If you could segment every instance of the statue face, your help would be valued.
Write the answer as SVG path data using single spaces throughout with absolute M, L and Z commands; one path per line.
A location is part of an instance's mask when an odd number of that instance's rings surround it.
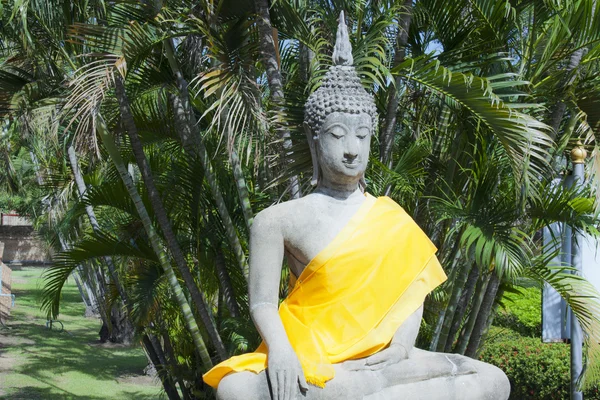
M 372 120 L 367 113 L 353 114 L 334 112 L 327 116 L 323 123 L 316 142 L 318 163 L 323 177 L 331 182 L 345 182 L 358 181 L 363 175 L 366 169 L 369 157 L 371 135 L 372 131 Z

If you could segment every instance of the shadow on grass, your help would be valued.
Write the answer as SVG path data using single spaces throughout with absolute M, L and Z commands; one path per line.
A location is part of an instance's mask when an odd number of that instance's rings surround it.
M 51 331 L 44 326 L 29 324 L 12 324 L 11 336 L 24 339 L 22 344 L 15 344 L 10 346 L 11 352 L 15 351 L 24 354 L 27 358 L 26 362 L 17 368 L 18 372 L 29 376 L 36 377 L 43 376 L 42 372 L 50 370 L 57 374 L 75 371 L 92 376 L 97 379 L 104 380 L 112 380 L 117 376 L 128 374 L 140 374 L 145 364 L 145 357 L 140 353 L 137 357 L 131 354 L 134 349 L 125 347 L 114 349 L 107 349 L 89 344 L 75 336 L 71 336 L 66 332 Z M 31 339 L 36 345 L 30 344 Z

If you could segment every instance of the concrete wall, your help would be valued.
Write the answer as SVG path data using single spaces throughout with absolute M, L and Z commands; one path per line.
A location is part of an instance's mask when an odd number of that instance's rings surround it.
M 0 276 L 1 280 L 0 289 L 0 321 L 5 321 L 10 315 L 10 310 L 12 306 L 11 287 L 11 269 L 9 268 L 0 261 Z
M 4 243 L 4 254 L 0 256 L 0 260 L 7 264 L 14 263 L 45 263 L 50 261 L 50 255 L 43 242 L 36 237 L 35 232 L 31 226 L 0 226 L 0 242 Z
M 0 225 L 2 226 L 6 225 L 15 226 L 30 226 L 33 224 L 25 217 L 23 217 L 15 213 L 0 213 Z

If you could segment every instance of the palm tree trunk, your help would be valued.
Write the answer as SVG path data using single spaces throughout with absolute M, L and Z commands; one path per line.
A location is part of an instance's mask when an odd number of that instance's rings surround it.
M 562 89 L 564 90 L 573 83 L 575 76 L 570 74 L 577 69 L 584 54 L 585 48 L 580 48 L 572 53 L 570 57 L 569 62 L 565 69 L 565 79 L 561 85 Z M 554 140 L 559 134 L 560 125 L 566 111 L 567 106 L 565 102 L 561 101 L 555 105 L 549 120 L 549 124 L 553 129 L 550 134 Z
M 272 111 L 276 114 L 280 115 L 284 113 L 285 96 L 283 89 L 283 80 L 280 72 L 278 60 L 278 53 L 276 47 L 275 37 L 273 34 L 274 29 L 271 25 L 268 0 L 255 0 L 255 6 L 258 17 L 257 24 L 259 35 L 259 46 L 265 67 L 270 94 L 270 98 L 274 106 Z M 283 125 L 278 127 L 279 137 L 283 140 L 284 156 L 286 159 L 290 157 L 292 146 L 291 135 L 287 126 Z M 295 199 L 302 196 L 298 177 L 294 175 L 290 178 L 289 185 L 291 198 Z
M 463 261 L 464 263 L 459 267 L 460 269 L 453 283 L 451 295 L 447 305 L 439 340 L 436 347 L 436 351 L 441 351 L 445 348 L 447 340 L 449 340 L 449 335 L 450 329 L 462 291 L 468 278 L 472 265 Z
M 82 265 L 78 265 L 77 270 L 79 277 L 79 282 L 75 276 L 76 282 L 86 308 L 86 314 L 99 314 L 103 324 L 100 330 L 100 341 L 104 342 L 107 338 L 103 332 L 110 332 L 111 322 L 111 316 L 105 305 L 106 293 L 106 282 L 101 270 L 91 266 L 93 272 L 92 279 L 89 274 L 85 274 L 84 269 Z M 42 185 L 44 181 L 42 176 L 37 158 L 34 152 L 30 151 L 29 153 L 33 164 L 38 184 Z M 69 244 L 59 231 L 58 236 L 61 248 L 64 252 L 69 249 Z M 44 204 L 46 208 L 50 207 L 48 201 L 44 199 Z M 93 288 L 89 287 L 91 283 Z
M 110 321 L 109 316 L 102 304 L 99 302 L 98 298 L 103 299 L 105 298 L 106 289 L 104 280 L 99 273 L 95 271 L 95 288 L 99 293 L 94 292 L 90 287 L 88 280 L 89 277 L 84 274 L 82 265 L 78 265 L 77 267 L 80 279 L 80 286 L 84 289 L 87 294 L 87 304 L 91 309 L 92 313 L 99 313 L 103 322 L 103 325 L 108 328 Z M 34 152 L 30 150 L 29 154 L 33 164 L 38 185 L 43 185 L 44 181 L 37 158 Z M 63 251 L 67 251 L 69 247 L 68 243 L 59 231 L 58 236 L 61 248 Z M 43 200 L 46 209 L 47 208 L 51 207 L 47 200 Z M 83 290 L 80 290 L 84 304 L 86 301 Z
M 448 261 L 446 260 L 451 260 L 450 269 L 450 273 L 448 279 L 448 281 L 454 282 L 454 277 L 452 276 L 457 274 L 456 265 L 459 260 L 459 255 L 460 253 L 459 248 L 460 240 L 455 240 L 454 246 L 450 252 L 443 257 L 440 261 L 442 265 L 447 265 Z M 429 349 L 431 351 L 435 351 L 438 345 L 444 322 L 447 309 L 447 303 L 441 310 L 438 316 L 436 324 L 432 338 L 430 342 Z
M 124 289 L 120 281 L 115 264 L 110 256 L 104 256 L 103 260 L 107 267 L 109 272 L 109 283 L 114 284 L 126 310 L 127 310 L 126 318 L 122 319 L 119 311 L 113 307 L 111 314 L 116 321 L 123 321 L 123 324 L 118 324 L 117 329 L 120 333 L 118 342 L 129 343 L 132 341 L 134 332 L 133 325 L 130 317 L 131 313 L 130 305 L 127 293 Z M 71 167 L 75 180 L 80 198 L 83 198 L 87 190 L 79 165 L 76 152 L 72 144 L 67 151 Z M 97 233 L 101 232 L 95 213 L 91 205 L 87 205 L 85 208 L 87 216 L 93 231 Z
M 503 297 L 504 293 L 504 288 L 501 284 L 499 289 L 498 289 L 492 310 L 487 319 L 485 329 L 482 337 L 481 342 L 485 343 L 485 339 L 486 339 L 490 329 L 497 314 L 499 306 Z M 477 351 L 475 357 L 478 357 L 483 348 L 480 343 L 479 349 Z
M 224 226 L 230 244 L 243 274 L 247 279 L 248 273 L 248 268 L 244 250 L 241 244 L 237 231 L 228 211 L 217 181 L 207 150 L 202 142 L 201 137 L 193 110 L 189 102 L 188 83 L 183 77 L 174 54 L 173 43 L 169 40 L 165 41 L 166 52 L 171 68 L 175 73 L 179 96 L 175 103 L 175 113 L 176 123 L 180 128 L 178 131 L 185 150 L 190 154 L 199 157 L 202 164 L 207 182 L 211 190 L 211 193 L 217 205 L 217 210 Z
M 81 173 L 75 151 L 72 145 L 70 145 L 67 151 L 71 167 L 78 190 L 79 196 L 83 197 L 87 189 Z M 95 214 L 91 205 L 87 205 L 85 208 L 87 215 L 93 230 L 96 232 L 100 231 L 98 223 Z M 101 286 L 101 290 L 105 291 L 106 279 L 101 269 L 95 267 L 94 271 Z
M 133 182 L 125 164 L 101 115 L 97 114 L 96 124 L 100 137 L 128 192 L 134 204 L 152 247 L 157 256 L 183 315 L 185 322 L 194 342 L 195 347 L 198 352 L 204 366 L 208 371 L 212 366 L 212 361 L 186 298 L 162 245 L 139 193 Z
M 92 304 L 86 291 L 84 288 L 82 281 L 78 276 L 79 276 L 79 271 L 76 272 L 78 273 L 73 273 L 72 275 L 74 279 L 79 292 L 83 302 L 86 308 L 86 310 L 88 309 L 92 310 L 93 308 Z
M 158 375 L 163 385 L 165 392 L 170 400 L 181 400 L 181 399 L 177 390 L 174 383 L 168 373 L 165 363 L 162 363 L 159 356 L 159 353 L 155 347 L 153 342 L 146 333 L 142 339 L 144 346 L 149 357 L 156 369 Z
M 72 171 L 74 175 L 80 198 L 84 196 L 87 190 L 83 177 L 80 170 L 77 157 L 73 146 L 69 146 L 68 151 L 69 159 Z M 109 283 L 112 282 L 115 286 L 125 305 L 128 305 L 128 296 L 119 279 L 116 267 L 111 257 L 106 255 L 103 259 L 109 270 Z M 86 205 L 85 208 L 87 216 L 93 231 L 97 234 L 101 232 L 95 213 L 91 205 Z
M 97 315 L 99 314 L 103 320 L 108 319 L 108 314 L 103 306 L 104 304 L 105 294 L 95 285 L 93 285 L 93 280 L 89 278 L 89 274 L 84 269 L 83 265 L 79 264 L 77 267 L 77 274 L 79 277 L 82 286 L 86 292 L 92 314 Z M 63 251 L 67 251 L 67 248 L 63 246 Z
M 165 356 L 165 358 L 169 364 L 172 372 L 171 375 L 173 375 L 179 386 L 184 400 L 192 400 L 189 389 L 186 387 L 185 382 L 181 374 L 174 373 L 175 371 L 181 368 L 175 355 L 171 341 L 169 335 L 163 331 L 162 333 L 162 337 L 164 345 L 163 347 Z
M 71 144 L 68 149 L 69 160 L 78 190 L 79 196 L 83 197 L 87 190 L 83 177 L 80 170 L 76 153 L 74 148 Z M 107 256 L 103 258 L 109 270 L 110 277 L 124 303 L 127 304 L 128 297 L 118 277 L 117 271 L 112 258 Z M 97 233 L 101 232 L 95 213 L 91 205 L 87 205 L 85 208 L 87 216 L 93 231 Z
M 194 135 L 190 126 L 195 126 L 195 122 L 191 123 L 191 118 L 195 119 L 194 115 L 187 99 L 184 104 L 178 96 L 172 96 L 172 100 L 174 108 L 179 115 L 176 116 L 176 123 L 183 124 L 180 128 L 180 138 L 188 154 L 196 154 L 196 150 L 199 149 L 198 143 L 202 140 L 200 135 Z M 242 169 L 240 160 L 233 145 L 230 150 L 230 162 L 234 176 L 242 210 L 248 231 L 249 231 L 253 220 L 253 214 L 251 206 L 245 178 Z M 170 64 L 177 78 L 177 87 L 181 97 L 188 99 L 188 85 L 184 78 L 178 63 L 175 57 L 172 41 L 168 40 L 164 42 L 168 48 L 167 54 Z M 201 60 L 204 56 L 202 43 L 201 39 L 195 38 L 195 35 L 188 35 L 182 45 L 188 48 L 183 50 L 188 53 L 193 60 Z M 200 68 L 194 68 L 194 74 L 200 73 Z M 232 247 L 235 246 L 235 240 L 230 240 Z M 231 137 L 230 128 L 227 129 L 229 139 Z M 228 114 L 228 111 L 223 110 L 222 114 Z M 186 145 L 190 141 L 193 145 Z M 190 41 L 194 45 L 188 45 Z M 220 189 L 216 191 L 220 194 Z M 259 92 L 256 96 L 260 96 Z
M 97 281 L 97 277 L 95 275 L 91 280 L 89 274 L 85 273 L 83 266 L 80 263 L 77 267 L 77 272 L 79 276 L 82 288 L 84 289 L 92 314 L 100 314 L 103 324 L 108 328 L 110 325 L 110 318 L 104 306 L 104 302 L 106 290 L 104 286 L 100 286 L 100 282 Z M 62 251 L 68 251 L 70 247 L 68 243 L 61 233 L 58 231 L 58 238 Z M 86 303 L 85 298 L 83 303 Z M 94 288 L 90 287 L 91 284 Z
M 237 152 L 233 149 L 230 154 L 230 159 L 235 180 L 238 194 L 246 225 L 249 232 L 251 227 L 253 220 L 253 214 L 250 202 L 249 194 L 246 182 L 241 165 Z
M 488 283 L 490 278 L 489 275 L 482 275 L 477 284 L 475 291 L 475 296 L 472 301 L 471 308 L 467 322 L 463 328 L 455 352 L 459 354 L 465 354 L 466 349 L 469 341 L 483 301 Z
M 226 268 L 225 258 L 221 249 L 217 247 L 216 251 L 216 255 L 215 264 L 219 281 L 221 285 L 220 291 L 223 295 L 228 308 L 232 317 L 238 317 L 240 314 L 239 306 L 238 305 L 230 278 Z
M 392 87 L 389 89 L 389 93 L 385 121 L 380 136 L 380 161 L 391 168 L 394 134 L 399 102 L 398 94 L 398 90 L 401 84 L 401 78 L 397 76 Z M 396 49 L 393 64 L 394 66 L 398 65 L 404 61 L 406 54 L 406 47 L 408 39 L 408 33 L 411 21 L 412 13 L 412 6 L 413 0 L 405 0 L 404 4 L 405 12 L 401 17 L 399 22 Z
M 217 321 L 217 325 L 220 326 L 221 322 L 222 322 L 224 313 L 224 309 L 225 307 L 223 305 L 225 301 L 224 298 L 223 291 L 219 288 L 217 295 L 217 315 L 216 319 Z
M 121 77 L 117 76 L 115 80 L 116 96 L 118 100 L 123 124 L 130 138 L 133 153 L 139 168 L 158 222 L 180 273 L 207 332 L 219 356 L 223 360 L 227 358 L 227 353 L 214 323 L 210 315 L 204 295 L 198 288 L 186 262 L 184 255 L 173 231 L 161 198 L 154 182 L 153 174 L 149 166 L 140 141 Z
M 464 316 L 468 305 L 473 295 L 477 281 L 478 281 L 479 269 L 475 266 L 473 266 L 467 280 L 466 286 L 461 297 L 458 305 L 455 311 L 453 320 L 446 341 L 443 352 L 451 352 L 456 335 L 459 331 Z
M 99 305 L 96 294 L 91 290 L 84 274 L 81 265 L 77 265 L 77 269 L 79 274 L 80 280 L 79 286 L 81 287 L 80 291 L 83 302 L 93 310 L 93 312 L 100 312 Z M 34 152 L 30 149 L 29 153 L 34 169 L 38 185 L 41 186 L 45 183 L 41 173 L 38 160 Z M 58 236 L 59 242 L 62 250 L 67 251 L 69 247 L 66 241 L 59 231 Z M 48 209 L 50 206 L 48 199 L 43 200 L 44 206 Z M 106 315 L 100 313 L 104 324 L 107 324 Z
M 492 272 L 485 294 L 484 298 L 477 317 L 465 354 L 470 357 L 475 358 L 477 352 L 483 336 L 487 327 L 487 322 L 493 309 L 493 308 L 500 283 L 500 280 L 495 272 Z
M 314 58 L 314 53 L 309 47 L 302 43 L 299 43 L 299 67 L 301 80 L 306 83 L 307 83 L 310 77 L 310 69 L 312 62 Z

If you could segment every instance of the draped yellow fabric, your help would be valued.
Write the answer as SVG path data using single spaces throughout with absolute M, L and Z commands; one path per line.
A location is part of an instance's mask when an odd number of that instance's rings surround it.
M 367 194 L 367 199 L 335 239 L 309 263 L 296 281 L 289 295 L 280 305 L 279 313 L 289 339 L 301 363 L 308 382 L 321 387 L 334 376 L 333 364 L 347 360 L 369 356 L 386 347 L 399 327 L 423 302 L 427 294 L 447 279 L 435 255 L 436 248 L 409 215 L 391 199 L 386 197 L 375 198 Z M 204 382 L 216 388 L 223 377 L 231 372 L 247 370 L 258 373 L 267 367 L 267 349 L 263 342 L 255 352 L 234 357 L 215 366 L 203 376 Z

